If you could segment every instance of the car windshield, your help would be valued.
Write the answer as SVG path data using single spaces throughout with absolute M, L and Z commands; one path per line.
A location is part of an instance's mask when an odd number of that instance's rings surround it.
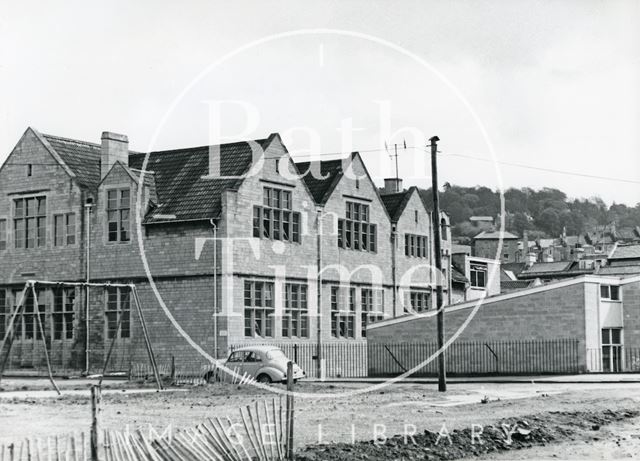
M 270 360 L 288 360 L 284 353 L 280 350 L 279 349 L 275 349 L 267 352 L 267 358 Z

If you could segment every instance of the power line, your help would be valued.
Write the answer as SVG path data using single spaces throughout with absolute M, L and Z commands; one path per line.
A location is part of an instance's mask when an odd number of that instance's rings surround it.
M 466 154 L 452 153 L 447 152 L 445 155 L 470 159 L 492 163 L 496 163 L 501 165 L 514 167 L 538 171 L 581 177 L 592 179 L 597 179 L 623 183 L 640 184 L 640 181 L 628 179 L 611 177 L 577 172 L 571 172 L 571 171 L 540 167 L 529 165 L 511 162 L 497 161 L 495 162 L 491 159 L 474 156 Z
M 635 180 L 597 175 L 590 174 L 557 169 L 540 167 L 518 163 L 502 161 L 495 161 L 485 156 L 477 156 L 473 155 L 438 151 L 438 154 L 442 156 L 452 156 L 502 165 L 507 166 L 539 171 L 593 179 L 605 180 L 615 182 L 634 184 L 640 184 L 640 180 Z M 318 158 L 322 156 L 344 155 L 344 152 L 331 152 L 333 153 L 315 154 L 309 154 L 295 157 L 313 157 Z M 382 152 L 386 152 L 386 149 L 381 148 L 377 149 L 358 150 L 359 153 Z M 406 149 L 415 149 L 428 152 L 424 147 L 406 146 Z M 296 155 L 293 152 L 292 156 Z
M 467 154 L 437 151 L 439 155 L 456 157 L 519 168 L 578 177 L 630 184 L 640 184 L 640 180 L 635 180 L 598 175 L 541 167 L 513 162 L 499 161 L 495 161 L 485 156 L 479 156 Z M 327 152 L 315 154 L 297 154 L 294 152 L 288 152 L 294 160 L 309 158 L 313 158 L 321 161 L 321 157 L 338 156 L 345 156 L 348 152 L 339 151 L 334 152 Z M 59 166 L 58 163 L 17 163 L 8 163 L 5 165 L 18 165 Z M 358 153 L 389 152 L 384 148 L 367 149 L 357 150 Z M 402 146 L 408 149 L 413 149 L 426 151 L 424 147 L 420 146 Z

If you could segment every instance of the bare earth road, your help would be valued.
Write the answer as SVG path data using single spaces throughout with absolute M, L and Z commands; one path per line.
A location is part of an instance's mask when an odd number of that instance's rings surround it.
M 366 384 L 323 384 L 301 383 L 297 390 L 310 393 L 333 393 L 331 398 L 296 398 L 296 445 L 301 448 L 309 444 L 359 441 L 427 430 L 434 432 L 470 429 L 474 424 L 484 426 L 503 419 L 553 412 L 564 412 L 640 410 L 640 383 L 560 384 L 545 383 L 491 384 L 452 384 L 445 396 L 437 392 L 432 384 L 396 384 L 384 389 L 345 398 L 342 392 L 365 388 Z M 273 398 L 272 394 L 249 386 L 215 385 L 181 388 L 160 393 L 146 389 L 142 392 L 121 389 L 127 383 L 105 382 L 101 428 L 122 430 L 126 426 L 147 430 L 152 426 L 158 433 L 170 426 L 173 430 L 193 426 L 212 416 L 238 417 L 238 408 L 256 401 Z M 0 444 L 21 441 L 26 437 L 43 437 L 88 431 L 90 422 L 88 381 L 61 381 L 63 397 L 52 397 L 46 381 L 4 379 L 0 396 Z M 637 418 L 614 422 L 555 444 L 502 453 L 495 453 L 481 459 L 640 459 L 640 423 Z

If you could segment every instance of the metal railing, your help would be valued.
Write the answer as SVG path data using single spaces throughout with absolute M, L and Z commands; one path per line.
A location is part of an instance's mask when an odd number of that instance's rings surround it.
M 640 348 L 636 347 L 626 347 L 621 345 L 612 347 L 603 353 L 602 348 L 589 348 L 586 352 L 586 361 L 587 371 L 591 372 L 614 373 L 636 373 L 640 372 Z

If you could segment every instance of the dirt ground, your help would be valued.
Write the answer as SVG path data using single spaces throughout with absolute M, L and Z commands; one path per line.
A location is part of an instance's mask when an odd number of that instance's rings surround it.
M 549 383 L 487 384 L 451 384 L 446 395 L 437 392 L 434 385 L 420 384 L 396 384 L 375 391 L 346 396 L 344 394 L 365 390 L 369 385 L 353 383 L 338 384 L 300 383 L 295 390 L 317 396 L 313 398 L 296 398 L 296 444 L 299 449 L 311 444 L 340 442 L 349 443 L 413 432 L 468 430 L 475 424 L 485 426 L 502 420 L 551 412 L 614 412 L 640 410 L 640 384 L 553 384 Z M 149 385 L 132 387 L 130 383 L 111 381 L 104 383 L 101 422 L 102 428 L 122 430 L 127 425 L 147 431 L 151 426 L 158 434 L 170 426 L 172 430 L 194 426 L 212 416 L 229 416 L 236 421 L 239 407 L 275 397 L 272 393 L 247 386 L 241 387 L 225 384 L 178 388 L 158 393 Z M 90 425 L 89 380 L 60 380 L 63 396 L 53 397 L 46 380 L 4 379 L 0 387 L 0 443 L 10 443 L 29 437 L 45 437 L 87 431 Z M 640 456 L 640 420 L 636 418 L 609 422 L 596 430 L 576 433 L 558 443 L 495 454 L 480 459 L 615 459 Z

